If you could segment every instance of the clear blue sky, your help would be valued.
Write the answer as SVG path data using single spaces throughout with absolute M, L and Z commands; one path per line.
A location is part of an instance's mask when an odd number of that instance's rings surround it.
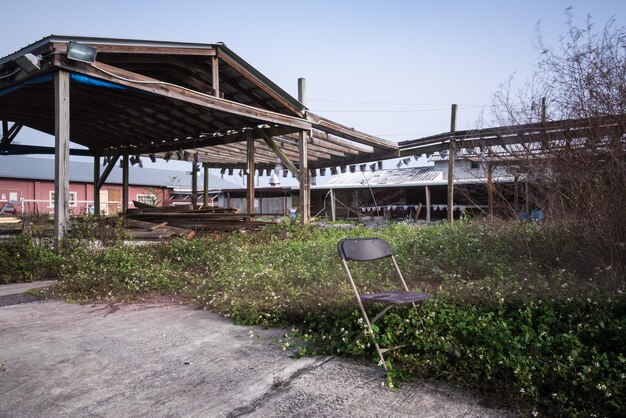
M 417 138 L 449 130 L 449 104 L 459 103 L 457 130 L 490 125 L 478 122 L 481 106 L 488 110 L 492 94 L 513 72 L 521 83 L 533 71 L 537 53 L 533 46 L 538 26 L 548 44 L 554 45 L 566 29 L 564 9 L 573 6 L 577 24 L 584 25 L 588 13 L 599 27 L 614 16 L 620 26 L 626 24 L 626 0 L 566 1 L 556 0 L 392 1 L 347 0 L 321 1 L 184 1 L 112 1 L 66 0 L 62 2 L 0 0 L 2 23 L 0 27 L 0 56 L 4 56 L 26 45 L 51 34 L 182 41 L 206 43 L 221 41 L 295 97 L 298 77 L 307 78 L 307 104 L 311 110 L 357 129 L 395 141 Z

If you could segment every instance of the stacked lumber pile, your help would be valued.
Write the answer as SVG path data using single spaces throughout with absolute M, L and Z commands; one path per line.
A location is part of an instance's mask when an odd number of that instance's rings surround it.
M 23 228 L 23 224 L 22 220 L 18 217 L 14 216 L 0 216 L 0 235 L 11 234 L 18 234 L 22 233 Z
M 126 218 L 124 221 L 124 225 L 131 238 L 139 240 L 158 240 L 176 237 L 180 237 L 191 238 L 195 235 L 195 231 L 187 229 L 170 226 L 167 222 L 155 223 Z
M 267 222 L 252 221 L 248 215 L 240 214 L 238 209 L 233 208 L 211 207 L 193 210 L 190 205 L 166 207 L 152 207 L 145 205 L 137 205 L 134 201 L 136 209 L 128 209 L 125 216 L 127 226 L 132 227 L 131 225 L 144 225 L 149 228 L 155 228 L 149 231 L 155 234 L 160 231 L 165 234 L 162 228 L 170 228 L 183 236 L 187 236 L 181 231 L 175 229 L 180 229 L 196 233 L 215 231 L 230 231 L 244 229 L 254 229 L 269 223 Z M 152 235 L 146 232 L 146 236 Z M 136 222 L 144 222 L 142 224 Z

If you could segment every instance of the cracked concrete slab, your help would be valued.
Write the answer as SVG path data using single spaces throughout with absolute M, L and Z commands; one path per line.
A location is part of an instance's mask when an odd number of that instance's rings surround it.
M 152 416 L 164 417 L 287 416 L 413 416 L 436 417 L 465 416 L 506 416 L 505 412 L 486 409 L 469 396 L 445 387 L 408 385 L 395 392 L 381 387 L 383 372 L 375 367 L 337 358 L 317 357 L 294 360 L 274 342 L 284 331 L 237 326 L 217 315 L 186 306 L 162 304 L 142 304 L 113 307 L 102 304 L 80 306 L 50 301 L 0 307 L 0 362 L 4 363 L 0 376 L 0 416 L 24 417 L 39 416 Z

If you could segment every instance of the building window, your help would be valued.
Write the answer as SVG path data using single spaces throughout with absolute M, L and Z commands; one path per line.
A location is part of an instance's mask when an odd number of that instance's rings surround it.
M 478 169 L 479 167 L 479 162 L 475 161 L 471 161 L 470 164 L 471 169 Z
M 68 202 L 70 207 L 76 207 L 77 205 L 77 192 L 74 192 L 70 191 L 69 194 L 69 202 Z M 54 191 L 50 191 L 49 194 L 49 203 L 48 207 L 50 208 L 54 207 L 55 193 Z
M 157 206 L 157 198 L 155 195 L 147 194 L 137 194 L 136 199 L 138 202 L 146 204 L 153 206 Z

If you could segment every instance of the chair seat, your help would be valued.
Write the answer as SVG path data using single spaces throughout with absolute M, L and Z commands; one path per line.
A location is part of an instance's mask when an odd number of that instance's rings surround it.
M 370 303 L 402 304 L 404 304 L 423 301 L 429 298 L 430 295 L 426 293 L 421 293 L 406 291 L 387 291 L 385 292 L 379 292 L 375 293 L 361 294 L 360 297 L 363 302 Z

